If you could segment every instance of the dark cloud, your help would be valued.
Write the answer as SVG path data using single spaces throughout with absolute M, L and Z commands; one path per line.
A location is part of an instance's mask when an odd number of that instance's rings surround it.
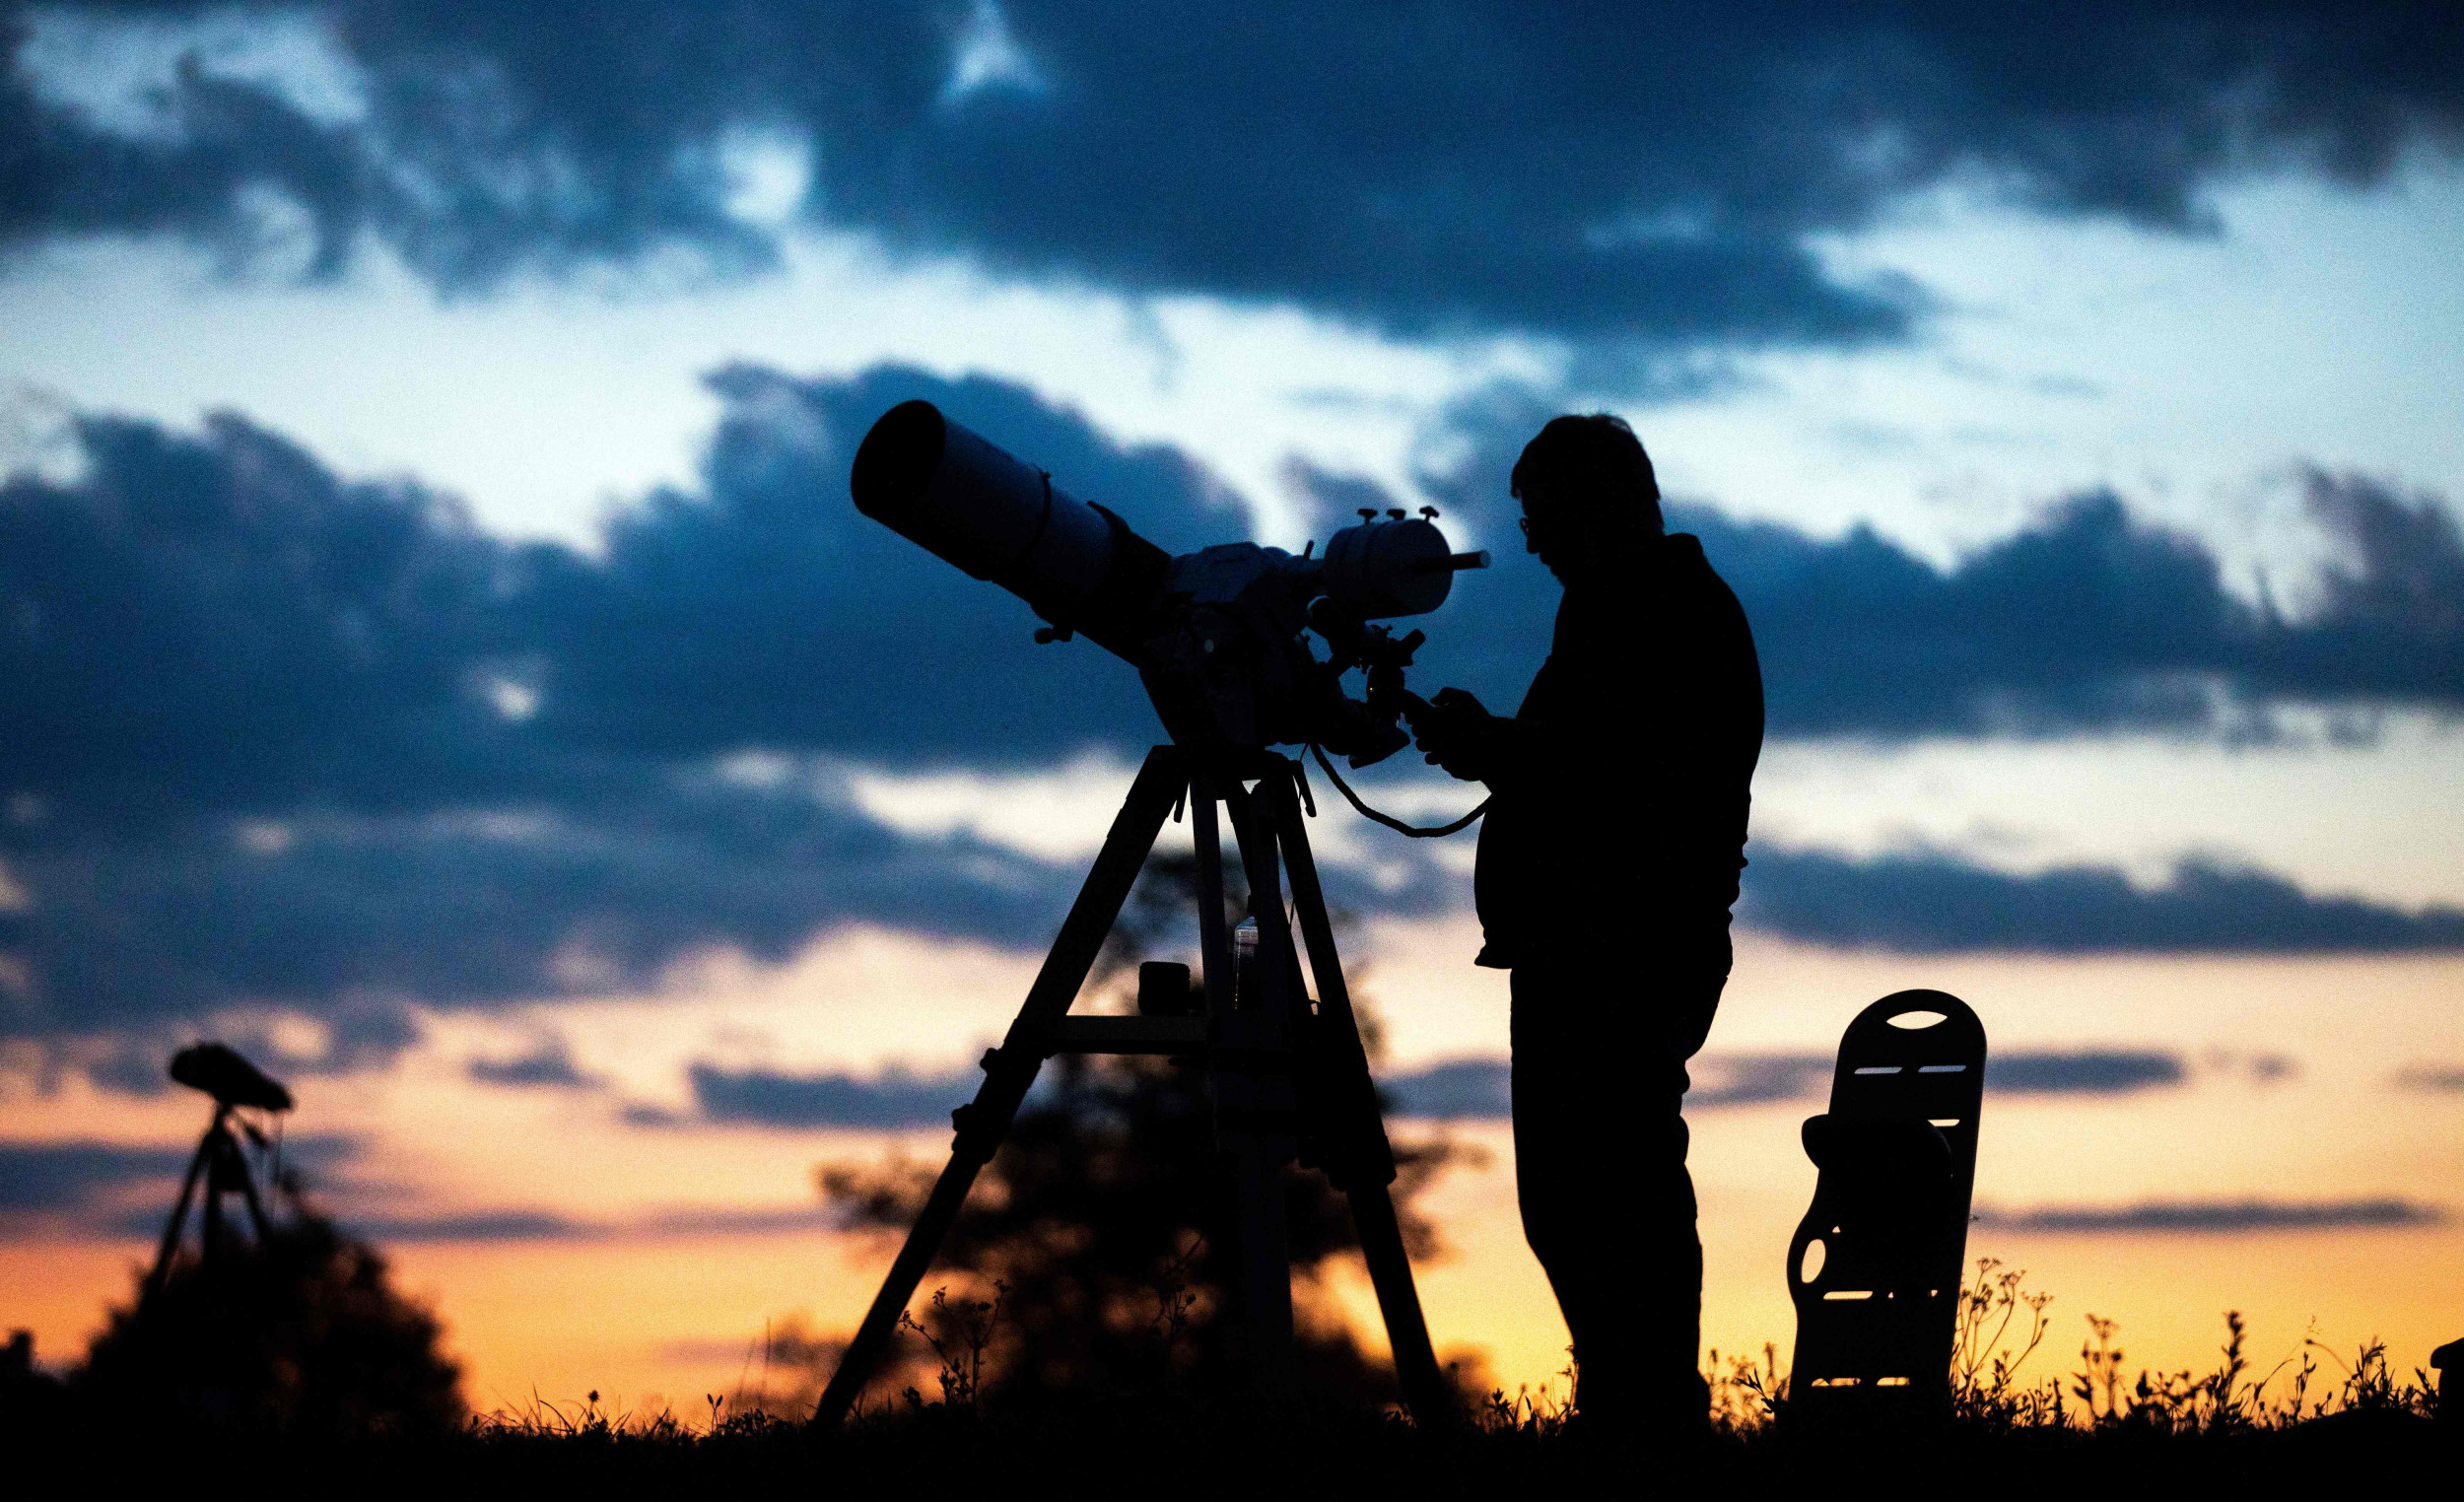
M 2398 1196 L 2311 1201 L 2250 1199 L 2224 1201 L 2153 1200 L 2116 1208 L 2051 1206 L 2025 1210 L 1981 1208 L 1975 1219 L 1984 1229 L 2058 1234 L 2210 1234 L 2407 1228 L 2446 1224 L 2444 1209 Z
M 674 1210 L 629 1221 L 608 1222 L 580 1219 L 551 1211 L 519 1208 L 459 1213 L 343 1216 L 349 1231 L 379 1244 L 487 1243 L 594 1243 L 725 1235 L 765 1235 L 829 1229 L 834 1222 L 821 1206 L 765 1210 L 722 1208 Z
M 1994 1055 L 1988 1065 L 1987 1088 L 1999 1093 L 2106 1095 L 2183 1081 L 2188 1070 L 2179 1056 L 2157 1051 L 2087 1050 L 2083 1051 L 2019 1051 Z M 1817 1103 L 1826 1097 L 1835 1065 L 1832 1055 L 1800 1052 L 1705 1053 L 1687 1065 L 1693 1083 L 1685 1102 L 1689 1112 L 1778 1103 Z M 1510 1066 L 1504 1058 L 1464 1058 L 1381 1079 L 1395 1115 L 1419 1117 L 1502 1120 L 1511 1115 Z
M 1287 455 L 1278 472 L 1289 494 L 1301 504 L 1313 526 L 1327 533 L 1353 522 L 1361 512 L 1382 512 L 1402 508 L 1403 503 L 1373 478 L 1329 470 L 1296 453 Z
M 2324 603 L 2314 617 L 2289 629 L 2272 619 L 2263 643 L 2261 681 L 2269 686 L 2326 697 L 2427 698 L 2451 710 L 2464 704 L 2464 535 L 2452 511 L 2430 494 L 2404 495 L 2380 480 L 2359 474 L 2333 475 L 2312 468 L 2305 480 L 2310 512 L 2342 546 L 2345 557 L 2327 568 L 2318 581 Z
M 943 1075 L 918 1075 L 894 1068 L 873 1079 L 840 1072 L 797 1074 L 757 1068 L 732 1070 L 698 1062 L 690 1068 L 691 1086 L 702 1121 L 790 1128 L 839 1127 L 898 1128 L 948 1124 L 952 1110 L 972 1098 L 981 1080 L 974 1070 L 961 1070 Z
M 1112 507 L 1149 539 L 1176 552 L 1250 535 L 1246 507 L 1204 469 L 1173 447 L 1118 444 L 1073 411 L 1047 404 L 1024 386 L 980 376 L 951 381 L 893 365 L 838 380 L 800 381 L 749 366 L 722 371 L 711 382 L 729 406 L 705 462 L 705 494 L 658 493 L 609 523 L 603 561 L 561 550 L 535 549 L 520 607 L 521 635 L 544 658 L 542 730 L 576 745 L 672 757 L 752 745 L 822 748 L 900 760 L 1035 763 L 1082 745 L 1145 746 L 1161 733 L 1132 670 L 1089 645 L 1036 646 L 1033 614 L 1006 592 L 973 579 L 854 511 L 847 481 L 856 445 L 876 418 L 898 402 L 921 396 L 1051 474 L 1075 496 Z
M 1910 288 L 1841 282 L 1809 249 L 1809 236 L 1859 229 L 1907 193 L 1953 182 L 2049 215 L 2102 215 L 2164 231 L 2205 229 L 2207 189 L 2232 172 L 2300 170 L 2356 186 L 2381 181 L 2410 145 L 2455 146 L 2464 49 L 2445 7 L 2105 3 L 2026 15 L 1940 4 L 1857 10 L 1795 4 L 1548 8 L 1469 1 L 1398 12 L 1284 3 L 1176 7 L 1171 18 L 1031 0 L 982 6 L 617 2 L 567 13 L 448 0 L 361 0 L 314 8 L 358 87 L 350 108 L 320 107 L 202 54 L 152 86 L 145 128 L 123 128 L 37 89 L 22 50 L 0 97 L 0 235 L 26 241 L 68 233 L 172 234 L 240 255 L 273 237 L 312 274 L 333 270 L 369 236 L 448 291 L 482 288 L 524 266 L 632 261 L 683 246 L 722 276 L 773 264 L 773 233 L 732 208 L 744 139 L 792 142 L 817 168 L 792 216 L 868 235 L 897 256 L 960 255 L 994 273 L 1127 290 L 1288 302 L 1405 334 L 1510 329 L 1646 344 L 1846 343 L 1898 336 L 1923 299 Z M 205 7 L 159 6 L 152 27 Z
M 544 1040 L 527 1053 L 506 1059 L 475 1058 L 466 1062 L 466 1074 L 477 1082 L 511 1087 L 583 1090 L 596 1089 L 600 1083 L 597 1077 L 579 1069 L 563 1040 Z
M 477 677 L 503 640 L 493 600 L 503 587 L 504 548 L 475 532 L 455 505 L 410 484 L 345 483 L 297 446 L 235 416 L 216 415 L 195 438 L 137 421 L 88 416 L 75 424 L 87 477 L 67 486 L 20 474 L 0 489 L 0 777 L 26 813 L 108 805 L 115 825 L 203 803 L 235 812 L 289 810 L 309 799 L 381 808 L 502 788 L 508 773 L 505 718 L 485 704 Z
M 1511 1082 L 1508 1061 L 1498 1058 L 1466 1058 L 1446 1061 L 1414 1071 L 1385 1076 L 1379 1082 L 1392 1116 L 1444 1119 L 1503 1120 L 1511 1116 Z
M 2407 1067 L 2397 1074 L 2396 1082 L 2400 1088 L 2420 1092 L 2441 1094 L 2464 1094 L 2464 1066 L 2424 1064 Z
M 2313 896 L 2280 876 L 2185 860 L 2162 886 L 2141 889 L 2112 867 L 2066 866 L 2027 876 L 1994 871 L 1950 853 L 1894 854 L 1860 860 L 1829 853 L 1755 847 L 1738 919 L 1747 926 L 1814 943 L 1924 953 L 1949 951 L 2324 953 L 2464 949 L 2464 912 L 2437 906 L 2409 911 L 2360 898 Z
M 1687 1106 L 1699 1109 L 1819 1099 L 1824 1094 L 1834 1067 L 1833 1058 L 1819 1054 L 1779 1054 L 1707 1055 L 1688 1066 L 1697 1083 L 1687 1096 Z
M 2188 1072 L 2180 1055 L 2161 1051 L 2094 1049 L 2072 1052 L 2050 1051 L 1991 1054 L 1985 1078 L 1989 1089 L 2016 1094 L 2119 1094 L 2183 1082 Z
M 971 839 L 910 840 L 799 790 L 671 786 L 593 809 L 304 824 L 280 852 L 263 853 L 207 829 L 87 844 L 64 840 L 11 850 L 10 870 L 36 898 L 33 912 L 12 917 L 0 939 L 34 979 L 10 1021 L 51 1032 L 140 1026 L 241 1003 L 289 1004 L 366 1021 L 393 1020 L 384 1041 L 406 1042 L 396 1009 L 369 1004 L 371 994 L 454 1006 L 647 985 L 676 956 L 724 945 L 776 962 L 833 923 L 866 921 L 1015 945 L 1047 938 L 1069 892 L 1058 870 Z
M 180 1177 L 193 1154 L 193 1145 L 141 1146 L 88 1141 L 0 1143 L 0 1234 L 71 1234 L 149 1238 L 160 1234 Z M 364 1145 L 355 1135 L 305 1132 L 281 1143 L 282 1164 L 318 1175 L 359 1157 Z
M 229 1008 L 304 1008 L 328 1024 L 320 1050 L 294 1057 L 265 1036 L 233 1035 L 279 1073 L 348 1068 L 407 1044 L 413 1003 L 468 1006 L 650 984 L 678 957 L 719 946 L 779 960 L 835 924 L 866 922 L 1024 947 L 1047 940 L 1079 873 L 968 836 L 918 838 L 884 826 L 856 803 L 846 765 L 1030 767 L 1086 746 L 1132 754 L 1159 733 L 1131 670 L 1085 643 L 1037 648 L 1026 608 L 856 514 L 844 489 L 851 447 L 874 415 L 907 396 L 930 397 L 1177 551 L 1250 530 L 1240 500 L 1175 449 L 1125 445 L 1016 384 L 889 368 L 815 381 L 740 367 L 714 378 L 727 409 L 697 491 L 659 491 L 611 520 L 603 554 L 494 539 L 415 481 L 348 482 L 285 440 L 230 416 L 188 435 L 126 419 L 82 418 L 83 477 L 0 484 L 0 865 L 25 900 L 0 911 L 0 1033 L 127 1043 L 84 1056 L 113 1081 L 152 1088 L 160 1058 L 199 1016 Z M 2246 694 L 2308 692 L 2461 702 L 2452 588 L 2464 566 L 2448 513 L 2364 480 L 2317 477 L 2316 505 L 2356 539 L 2313 619 L 2287 626 L 2221 595 L 2209 555 L 2095 497 L 1943 572 L 1864 530 L 1833 542 L 1688 513 L 1754 612 L 1779 734 L 2190 721 L 2193 701 L 2154 688 L 2205 663 Z M 2464 943 L 2464 915 L 2309 895 L 2278 877 L 2191 862 L 2150 891 L 2103 867 L 2008 876 L 1943 853 L 1849 858 L 1755 846 L 1744 922 L 1811 941 L 1926 950 L 2395 950 Z M 1547 632 L 1549 590 L 1521 558 L 1469 582 L 1435 619 L 1422 686 L 1467 681 L 1509 710 Z M 1339 865 L 1327 874 L 1336 899 L 1418 913 L 1460 906 L 1464 881 L 1418 853 L 1393 853 L 1383 885 Z M 1365 482 L 1295 465 L 1292 480 L 1328 508 L 1370 498 Z
M 345 1216 L 342 1223 L 354 1234 L 378 1244 L 478 1243 L 599 1240 L 609 1235 L 607 1228 L 543 1210 L 505 1210 L 434 1215 Z
M 0 1142 L 0 1212 L 86 1210 L 120 1190 L 169 1182 L 183 1170 L 190 1154 L 183 1149 L 136 1147 L 83 1141 L 59 1143 Z
M 1798 736 L 2047 735 L 2124 729 L 2249 737 L 2269 734 L 2268 708 L 2277 702 L 2410 704 L 2464 713 L 2464 542 L 2453 512 L 2433 496 L 2404 497 L 2372 477 L 2309 473 L 2308 509 L 2346 557 L 2320 579 L 2318 609 L 2294 620 L 2226 591 L 2215 553 L 2200 540 L 2140 521 L 2108 491 L 2056 503 L 2025 528 L 1941 569 L 1861 523 L 1837 538 L 1817 538 L 1779 522 L 1740 522 L 1704 506 L 1671 503 L 1671 529 L 1692 532 L 1739 595 L 1755 632 L 1772 733 Z M 1498 569 L 1470 577 L 1431 621 L 1420 676 L 1469 686 L 1498 709 L 1512 709 L 1529 678 L 1534 644 L 1546 642 L 1558 595 L 1554 583 L 1516 549 Z M 1551 410 L 1533 393 L 1506 389 L 1461 404 L 1432 430 L 1421 486 L 1493 538 L 1514 538 L 1507 476 L 1516 453 Z
M 193 437 L 109 418 L 80 423 L 88 472 L 72 485 L 20 476 L 0 488 L 0 676 L 23 691 L 0 697 L 0 860 L 31 903 L 0 915 L 0 948 L 30 979 L 3 1025 L 20 1034 L 156 1027 L 234 1003 L 305 1004 L 334 1020 L 327 1058 L 267 1059 L 294 1070 L 341 1066 L 408 1041 L 405 1000 L 459 1004 L 645 983 L 680 953 L 721 944 L 775 960 L 837 922 L 868 921 L 1018 944 L 1049 936 L 1073 875 L 969 838 L 911 840 L 865 817 L 818 751 L 900 764 L 1035 762 L 1083 744 L 1142 745 L 1157 733 L 1132 671 L 1090 647 L 1035 648 L 1026 609 L 856 514 L 844 489 L 852 444 L 880 409 L 922 393 L 1058 469 L 1085 496 L 1118 500 L 1145 531 L 1181 549 L 1249 529 L 1223 489 L 1175 450 L 1124 447 L 1013 385 L 885 369 L 846 381 L 800 383 L 747 369 L 716 377 L 731 411 L 713 447 L 704 494 L 659 493 L 611 523 L 603 560 L 545 544 L 515 549 L 475 533 L 451 504 L 409 484 L 346 484 L 283 440 L 228 416 Z

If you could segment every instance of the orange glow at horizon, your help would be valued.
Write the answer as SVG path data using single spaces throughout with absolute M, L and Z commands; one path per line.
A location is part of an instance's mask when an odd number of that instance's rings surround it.
M 952 1064 L 1006 1023 L 1032 963 L 861 929 L 824 942 L 778 970 L 708 968 L 677 991 L 491 1017 L 434 1016 L 426 1040 L 388 1072 L 308 1081 L 291 1132 L 354 1134 L 365 1145 L 348 1170 L 357 1214 L 549 1211 L 582 1228 L 575 1238 L 524 1242 L 411 1242 L 387 1248 L 405 1287 L 436 1302 L 480 1409 L 582 1395 L 661 1396 L 683 1415 L 737 1385 L 768 1325 L 829 1335 L 852 1329 L 892 1251 L 889 1241 L 811 1228 L 719 1233 L 654 1229 L 700 1213 L 809 1210 L 816 1163 L 895 1152 L 937 1164 L 946 1128 L 895 1133 L 628 1124 L 625 1104 L 681 1100 L 681 1061 L 706 1057 L 792 1069 Z M 2191 1065 L 2185 1084 L 2107 1097 L 1989 1095 L 1976 1192 L 1980 1208 L 2400 1196 L 2449 1213 L 2434 1225 L 2224 1234 L 2054 1234 L 1979 1224 L 1968 1249 L 2027 1271 L 2027 1287 L 2055 1294 L 2053 1331 L 2025 1373 L 2040 1380 L 2072 1368 L 2088 1313 L 2118 1320 L 2131 1367 L 2212 1369 L 2226 1308 L 2247 1313 L 2259 1371 L 2295 1351 L 2310 1326 L 2338 1352 L 2382 1335 L 2400 1375 L 2464 1330 L 2464 1294 L 2451 1281 L 2464 1248 L 2446 1187 L 2464 1180 L 2464 1095 L 2400 1091 L 2402 1068 L 2464 1057 L 2452 1010 L 2464 988 L 2464 959 L 2041 958 L 1833 953 L 1747 937 L 1710 1050 L 1829 1052 L 1853 1011 L 1887 990 L 1925 984 L 1960 993 L 1983 1014 L 1996 1049 L 2114 1044 L 2174 1050 Z M 1564 1331 L 1514 1213 L 1511 1140 L 1503 1123 L 1398 1123 L 1400 1137 L 1445 1131 L 1487 1157 L 1441 1177 L 1424 1201 L 1451 1253 L 1418 1270 L 1440 1351 L 1475 1349 L 1506 1389 L 1551 1382 L 1564 1363 Z M 1690 1112 L 1706 1252 L 1705 1346 L 1736 1355 L 1794 1338 L 1780 1261 L 1814 1184 L 1796 1129 L 1817 1101 Z M 1503 979 L 1469 967 L 1470 925 L 1450 921 L 1370 925 L 1366 990 L 1380 999 L 1392 1058 L 1407 1065 L 1505 1049 Z M 34 1329 L 43 1360 L 67 1360 L 127 1292 L 143 1240 L 0 1242 L 0 1322 Z M 0 1098 L 0 1137 L 187 1146 L 200 1120 L 191 1096 L 129 1100 L 77 1086 Z M 506 1090 L 474 1084 L 463 1067 L 552 1029 L 567 1040 L 596 1090 Z M 1338 1271 L 1335 1290 L 1380 1347 L 1365 1278 Z M 2288 1055 L 2293 1073 L 2267 1077 L 2243 1065 L 2261 1052 Z

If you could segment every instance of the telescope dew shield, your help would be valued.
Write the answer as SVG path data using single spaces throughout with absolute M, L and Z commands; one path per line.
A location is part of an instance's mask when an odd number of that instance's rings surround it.
M 928 401 L 913 400 L 893 408 L 875 423 L 856 451 L 850 481 L 856 509 L 976 578 L 992 581 L 1018 595 L 1054 626 L 1081 632 L 1119 653 L 1134 655 L 1140 623 L 1166 558 L 1109 512 L 1054 488 L 1048 476 L 945 416 Z

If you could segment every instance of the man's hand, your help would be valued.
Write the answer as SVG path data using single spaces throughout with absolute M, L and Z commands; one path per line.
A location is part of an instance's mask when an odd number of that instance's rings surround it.
M 1443 688 L 1432 700 L 1417 703 L 1407 714 L 1425 761 L 1464 781 L 1491 781 L 1503 768 L 1513 719 L 1490 715 L 1474 696 L 1458 688 Z

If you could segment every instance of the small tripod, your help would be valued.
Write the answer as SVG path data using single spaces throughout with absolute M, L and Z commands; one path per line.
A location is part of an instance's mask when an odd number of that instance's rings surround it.
M 1293 1376 L 1293 1321 L 1282 1175 L 1294 1159 L 1320 1168 L 1348 1198 L 1407 1408 L 1422 1421 L 1441 1421 L 1450 1410 L 1388 1187 L 1397 1173 L 1303 823 L 1299 763 L 1268 751 L 1203 756 L 1174 744 L 1151 749 L 1003 1044 L 984 1057 L 985 1079 L 973 1102 L 955 1112 L 953 1152 L 821 1399 L 813 1422 L 833 1427 L 844 1418 L 880 1363 L 903 1313 L 955 1221 L 975 1177 L 999 1147 L 1046 1058 L 1061 1053 L 1170 1056 L 1193 1060 L 1207 1072 L 1217 1145 L 1229 1165 L 1239 1235 L 1239 1292 L 1253 1385 L 1266 1397 L 1289 1392 Z M 1068 1012 L 1165 822 L 1187 806 L 1196 843 L 1204 1015 L 1077 1016 Z M 1218 804 L 1229 814 L 1259 931 L 1251 984 L 1238 987 L 1225 911 Z M 1317 1001 L 1311 1002 L 1280 892 L 1287 874 Z
M 269 1235 L 269 1224 L 254 1180 L 234 1128 L 235 1111 L 243 1105 L 278 1113 L 292 1109 L 290 1092 L 222 1044 L 206 1043 L 182 1051 L 170 1065 L 171 1078 L 214 1097 L 215 1111 L 188 1165 L 142 1294 L 149 1300 L 162 1291 L 180 1246 L 191 1201 L 202 1186 L 200 1240 L 201 1266 L 212 1267 L 224 1252 L 224 1197 L 235 1193 L 242 1197 L 260 1247 Z M 261 1148 L 265 1141 L 253 1126 L 241 1121 L 239 1125 Z

